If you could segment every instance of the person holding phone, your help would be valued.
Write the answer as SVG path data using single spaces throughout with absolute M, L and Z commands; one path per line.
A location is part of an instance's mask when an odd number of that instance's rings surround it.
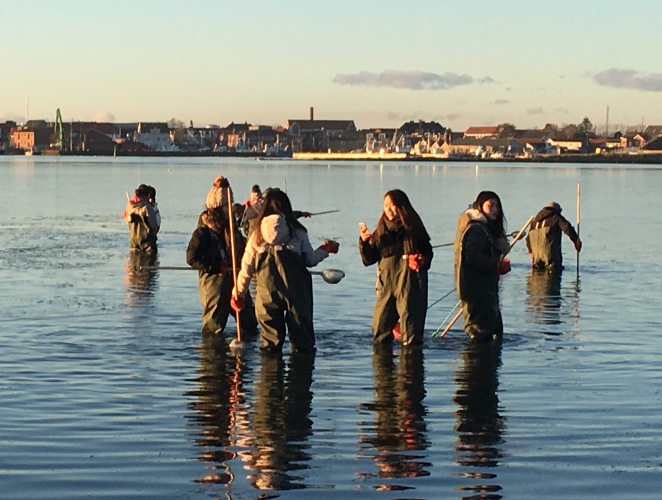
M 363 221 L 359 223 L 360 230 L 359 247 L 363 263 L 366 267 L 378 263 L 376 290 L 378 297 L 374 308 L 372 325 L 373 343 L 378 344 L 392 342 L 394 326 L 400 321 L 401 340 L 403 346 L 422 344 L 427 307 L 428 289 L 428 272 L 433 256 L 429 235 L 420 217 L 403 191 L 397 189 L 386 192 L 383 201 L 383 212 L 372 234 Z

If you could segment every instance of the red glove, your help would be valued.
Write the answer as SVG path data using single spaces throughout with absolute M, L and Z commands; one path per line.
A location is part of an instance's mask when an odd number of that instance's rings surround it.
M 424 258 L 422 254 L 408 254 L 408 268 L 415 272 L 419 272 L 423 264 Z
M 320 248 L 331 254 L 337 254 L 339 249 L 339 243 L 331 240 L 326 240 L 321 246 L 320 244 Z
M 233 310 L 237 312 L 241 311 L 245 306 L 245 302 L 243 298 L 241 297 L 235 298 L 233 294 L 230 301 L 230 304 Z
M 504 257 L 501 261 L 500 259 L 497 269 L 497 270 L 501 276 L 502 275 L 506 274 L 511 271 L 511 267 L 509 259 L 505 258 Z

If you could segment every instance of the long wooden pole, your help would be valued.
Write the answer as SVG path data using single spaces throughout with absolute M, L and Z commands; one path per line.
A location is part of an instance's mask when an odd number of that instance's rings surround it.
M 579 231 L 580 213 L 580 209 L 579 209 L 581 198 L 581 192 L 582 186 L 578 181 L 577 186 L 577 238 L 579 238 Z M 579 276 L 579 249 L 577 252 L 577 276 Z
M 234 217 L 232 205 L 232 199 L 230 187 L 227 187 L 228 213 L 230 236 L 232 259 L 232 266 L 234 285 L 236 288 L 237 284 L 237 269 L 235 245 L 234 222 Z M 237 339 L 241 344 L 241 330 L 240 311 L 235 311 L 235 317 L 237 329 Z
M 522 227 L 513 240 L 510 244 L 509 248 L 507 253 L 509 253 L 520 238 L 522 234 L 526 231 L 526 229 L 534 218 L 532 215 Z M 449 323 L 444 329 L 440 335 L 440 338 L 443 338 L 445 335 L 458 320 L 462 314 L 462 309 L 460 309 L 457 314 L 453 317 Z

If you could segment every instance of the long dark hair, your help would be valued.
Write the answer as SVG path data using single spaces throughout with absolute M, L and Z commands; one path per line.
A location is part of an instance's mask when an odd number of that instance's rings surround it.
M 505 239 L 506 235 L 505 231 L 506 225 L 506 220 L 500 198 L 494 191 L 481 191 L 478 195 L 473 205 L 473 208 L 478 210 L 485 215 L 483 211 L 483 206 L 486 201 L 493 199 L 498 202 L 499 212 L 497 219 L 493 220 L 486 216 L 488 229 L 492 237 L 496 239 L 500 238 Z
M 290 230 L 291 235 L 293 238 L 295 229 L 300 229 L 307 233 L 306 229 L 294 216 L 290 200 L 286 193 L 278 189 L 271 189 L 265 196 L 262 210 L 256 222 L 256 227 L 260 229 L 262 221 L 265 217 L 272 215 L 278 215 L 284 218 Z M 261 241 L 262 234 L 261 229 L 258 233 L 258 240 Z
M 401 190 L 395 189 L 387 192 L 384 196 L 384 200 L 388 196 L 397 209 L 396 216 L 404 229 L 410 233 L 412 237 L 430 239 L 429 235 L 419 215 L 413 207 L 407 195 Z M 387 220 L 386 216 L 383 212 L 377 224 L 377 228 L 373 236 L 373 242 L 377 242 L 386 228 Z

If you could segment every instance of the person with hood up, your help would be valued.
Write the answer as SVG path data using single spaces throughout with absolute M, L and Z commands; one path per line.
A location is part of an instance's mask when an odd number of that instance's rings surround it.
M 159 226 L 156 213 L 152 205 L 149 200 L 149 186 L 142 184 L 134 192 L 134 197 L 129 199 L 125 210 L 123 216 L 129 226 L 130 232 L 130 243 L 131 251 L 135 251 L 149 253 L 153 253 L 157 252 L 156 236 Z
M 509 249 L 504 227 L 505 219 L 500 199 L 497 194 L 491 191 L 481 191 L 473 204 L 458 219 L 458 229 L 454 245 L 455 256 L 454 269 L 457 292 L 461 302 L 465 325 L 464 329 L 472 340 L 483 341 L 501 338 L 503 331 L 503 327 L 498 294 L 499 276 L 510 271 L 510 262 L 504 258 Z
M 562 269 L 561 231 L 565 233 L 573 243 L 577 252 L 581 251 L 582 243 L 573 226 L 561 214 L 562 209 L 558 203 L 551 202 L 541 209 L 530 224 L 529 232 L 526 238 L 526 243 L 533 267 L 540 268 L 553 268 Z
M 186 253 L 187 263 L 198 271 L 200 296 L 203 311 L 202 315 L 203 331 L 217 334 L 223 332 L 230 314 L 235 315 L 235 311 L 231 307 L 230 302 L 233 285 L 232 260 L 228 219 L 220 208 L 202 212 L 198 226 L 192 234 Z M 257 323 L 252 302 L 249 295 L 247 299 L 247 307 L 240 313 L 242 329 L 249 335 L 256 333 Z M 235 240 L 238 261 L 243 253 L 243 239 L 236 230 Z
M 372 327 L 374 344 L 390 342 L 394 339 L 393 331 L 399 319 L 402 345 L 422 345 L 427 308 L 428 290 L 428 272 L 433 256 L 429 235 L 420 217 L 403 191 L 396 189 L 387 192 L 384 197 L 383 212 L 372 234 L 363 222 L 359 223 L 361 230 L 359 241 L 359 247 L 363 264 L 369 266 L 378 263 L 376 288 L 378 297 L 374 308 Z
M 244 203 L 244 211 L 242 219 L 241 228 L 247 236 L 251 235 L 255 228 L 255 223 L 257 220 L 264 204 L 264 200 L 259 185 L 256 184 L 252 186 L 250 197 Z
M 242 310 L 249 297 L 248 288 L 252 276 L 256 275 L 256 291 L 255 306 L 257 318 L 261 326 L 261 349 L 265 351 L 281 351 L 287 330 L 293 352 L 315 352 L 315 339 L 313 327 L 313 295 L 311 274 L 306 267 L 314 267 L 331 253 L 338 253 L 338 242 L 328 240 L 315 250 L 311 246 L 306 229 L 294 216 L 289 198 L 283 191 L 273 189 L 265 196 L 263 209 L 256 223 L 256 228 L 248 239 L 236 285 L 232 293 L 232 305 L 235 310 Z

